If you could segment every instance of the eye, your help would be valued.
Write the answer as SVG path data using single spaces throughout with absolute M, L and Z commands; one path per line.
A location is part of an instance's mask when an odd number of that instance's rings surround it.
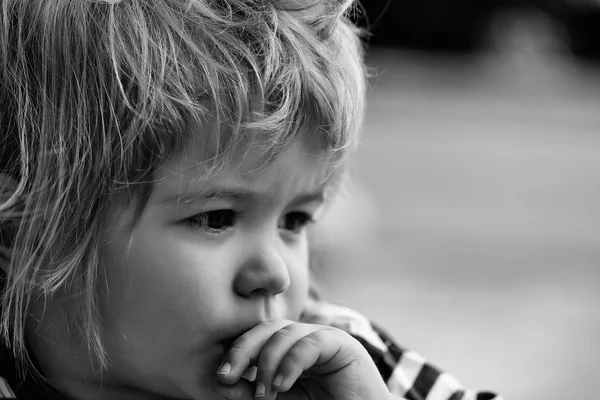
M 294 233 L 299 233 L 308 225 L 315 222 L 312 217 L 312 216 L 307 213 L 303 212 L 290 212 L 284 216 L 282 221 L 280 225 L 280 228 L 290 231 Z
M 211 233 L 221 233 L 234 226 L 241 214 L 233 210 L 217 210 L 201 213 L 193 216 L 183 221 L 190 227 L 197 229 L 201 229 Z

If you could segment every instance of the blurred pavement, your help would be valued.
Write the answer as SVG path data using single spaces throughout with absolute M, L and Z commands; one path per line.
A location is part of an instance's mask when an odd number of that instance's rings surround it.
M 600 68 L 576 64 L 557 54 L 498 53 L 469 57 L 455 57 L 384 50 L 372 51 L 369 63 L 378 74 L 372 80 L 361 147 L 356 155 L 351 184 L 326 218 L 321 250 L 317 254 L 324 266 L 315 272 L 329 298 L 361 311 L 385 328 L 402 344 L 417 351 L 471 388 L 497 390 L 508 400 L 599 399 L 596 380 L 600 371 L 600 198 Z

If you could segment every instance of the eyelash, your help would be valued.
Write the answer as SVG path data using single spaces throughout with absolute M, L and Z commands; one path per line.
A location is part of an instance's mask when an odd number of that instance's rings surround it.
M 225 209 L 227 210 L 217 210 L 205 212 L 195 215 L 185 220 L 184 223 L 189 227 L 195 229 L 201 229 L 209 233 L 219 235 L 235 226 L 237 222 L 243 215 L 243 213 Z M 298 234 L 309 225 L 315 223 L 315 221 L 311 215 L 305 212 L 299 211 L 295 211 L 285 214 L 284 229 L 293 233 Z M 287 218 L 291 216 L 295 216 L 300 225 L 295 225 L 292 227 L 285 227 L 289 221 Z M 220 227 L 216 228 L 209 226 L 210 223 L 216 221 L 210 221 L 209 217 L 216 217 L 220 218 L 219 223 Z
M 312 216 L 305 212 L 297 211 L 293 212 L 291 212 L 286 214 L 284 217 L 286 218 L 293 215 L 293 216 L 300 217 L 299 219 L 300 223 L 300 227 L 294 228 L 292 229 L 284 228 L 294 233 L 299 233 L 305 228 L 309 225 L 315 223 L 315 221 Z
M 242 217 L 242 213 L 231 210 L 216 210 L 201 213 L 193 216 L 184 221 L 190 228 L 201 229 L 214 234 L 220 234 L 233 227 L 237 222 L 240 217 Z M 206 225 L 212 222 L 208 219 L 212 216 L 221 218 L 222 228 L 214 228 Z M 227 218 L 227 222 L 223 223 L 222 219 Z

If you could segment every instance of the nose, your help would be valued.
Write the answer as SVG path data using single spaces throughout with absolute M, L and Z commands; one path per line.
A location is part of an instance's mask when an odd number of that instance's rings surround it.
M 234 279 L 234 290 L 240 295 L 247 298 L 258 296 L 275 295 L 284 292 L 290 285 L 290 276 L 288 268 L 280 249 L 275 245 L 270 245 L 266 244 L 261 246 L 256 246 L 250 251 L 248 256 L 244 261 Z

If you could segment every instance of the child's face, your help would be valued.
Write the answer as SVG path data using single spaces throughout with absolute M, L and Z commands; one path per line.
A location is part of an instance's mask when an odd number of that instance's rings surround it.
M 160 168 L 155 187 L 139 221 L 131 228 L 132 210 L 111 212 L 107 218 L 102 257 L 107 272 L 109 293 L 102 310 L 105 346 L 113 363 L 105 380 L 176 397 L 194 396 L 209 400 L 218 366 L 232 339 L 266 319 L 264 299 L 272 296 L 272 317 L 298 320 L 308 293 L 308 252 L 305 226 L 322 205 L 323 183 L 327 169 L 326 158 L 299 141 L 287 150 L 280 161 L 263 171 L 245 174 L 233 167 L 217 180 L 199 183 L 193 150 Z M 258 165 L 251 152 L 240 170 L 250 171 Z M 177 201 L 179 196 L 209 189 L 191 201 Z

